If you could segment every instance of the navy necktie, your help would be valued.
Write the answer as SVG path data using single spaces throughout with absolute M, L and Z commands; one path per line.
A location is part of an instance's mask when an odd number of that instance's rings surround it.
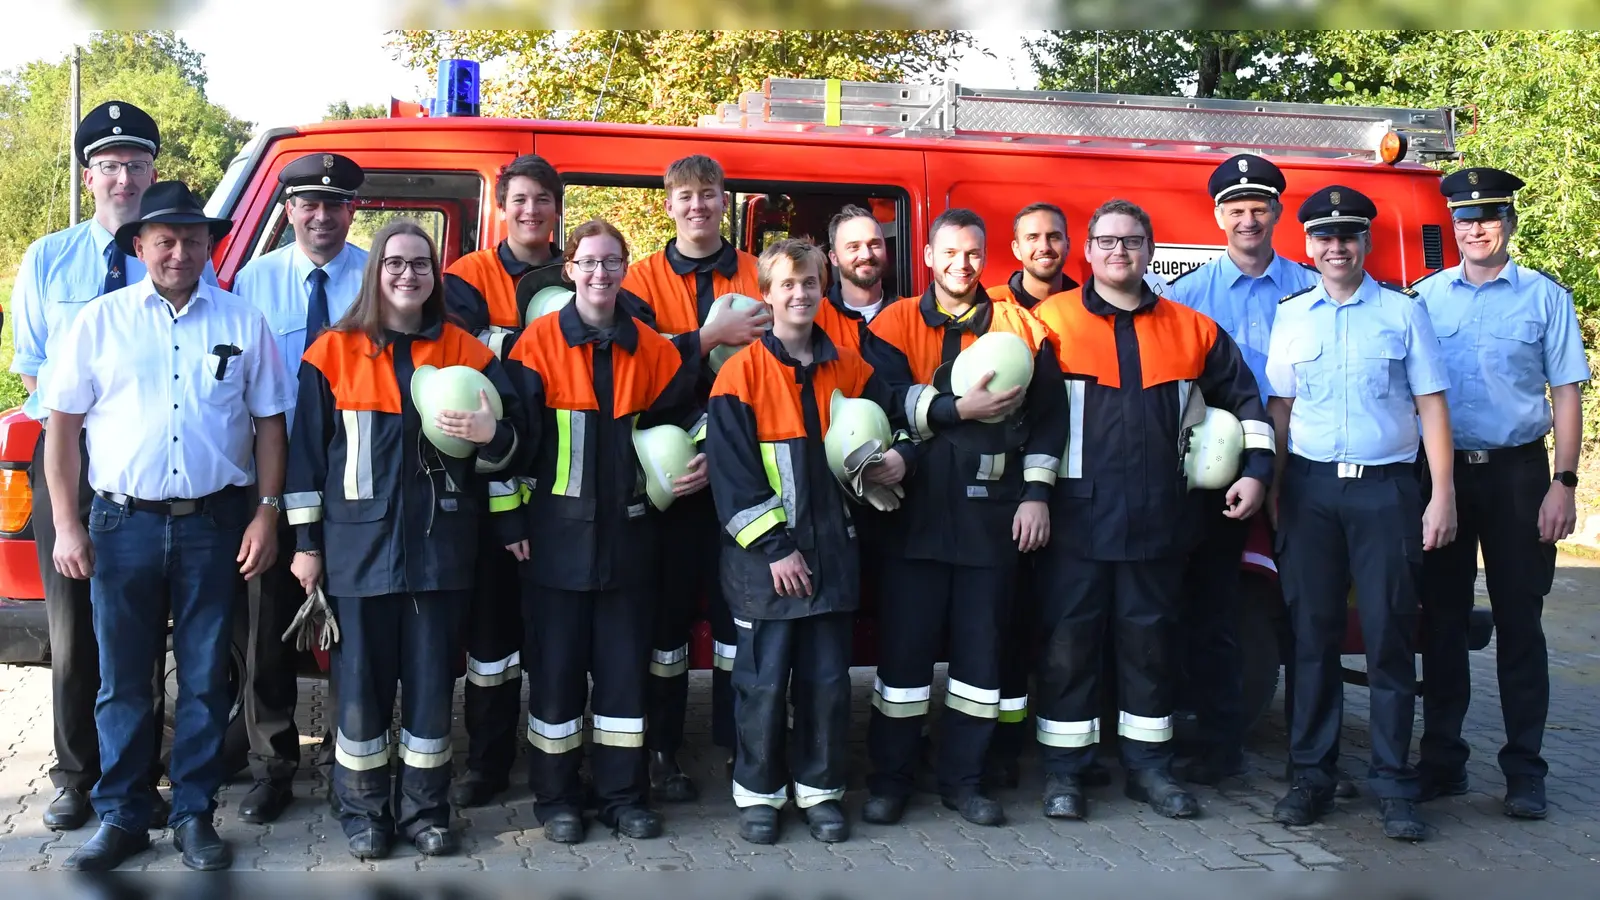
M 126 256 L 114 241 L 106 248 L 105 255 L 108 268 L 102 287 L 101 295 L 126 287 L 127 283 L 126 264 Z
M 329 323 L 329 315 L 326 285 L 328 274 L 323 268 L 316 268 L 309 275 L 312 287 L 308 308 L 305 340 L 308 347 Z

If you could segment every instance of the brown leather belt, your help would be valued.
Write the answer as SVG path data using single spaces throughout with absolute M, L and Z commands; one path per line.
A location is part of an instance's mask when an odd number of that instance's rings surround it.
M 179 517 L 186 516 L 203 511 L 211 503 L 244 491 L 242 487 L 231 486 L 197 499 L 175 499 L 160 501 L 143 500 L 124 494 L 106 491 L 96 491 L 96 495 L 113 504 L 125 509 L 155 513 L 161 515 Z

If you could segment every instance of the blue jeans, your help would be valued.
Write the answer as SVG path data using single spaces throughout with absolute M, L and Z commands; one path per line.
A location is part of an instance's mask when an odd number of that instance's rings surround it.
M 104 823 L 137 833 L 151 827 L 151 794 L 148 777 L 160 724 L 154 719 L 151 671 L 164 654 L 170 613 L 179 690 L 175 710 L 176 725 L 169 774 L 173 786 L 170 824 L 175 828 L 194 816 L 210 816 L 225 773 L 221 756 L 230 703 L 227 675 L 233 609 L 239 576 L 236 556 L 253 509 L 247 490 L 232 490 L 192 515 L 177 517 L 122 508 L 96 496 L 91 507 L 88 529 L 96 557 L 91 583 L 94 630 L 98 641 L 101 681 L 95 707 L 102 771 L 91 798 Z

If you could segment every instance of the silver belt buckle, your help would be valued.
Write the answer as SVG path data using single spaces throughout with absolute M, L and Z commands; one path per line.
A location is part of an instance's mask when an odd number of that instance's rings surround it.
M 1474 450 L 1472 451 L 1463 451 L 1465 457 L 1465 461 L 1469 464 L 1479 464 L 1488 463 L 1490 454 L 1488 450 Z
M 1337 474 L 1339 478 L 1354 478 L 1358 479 L 1363 477 L 1365 466 L 1363 465 L 1348 463 L 1338 463 Z

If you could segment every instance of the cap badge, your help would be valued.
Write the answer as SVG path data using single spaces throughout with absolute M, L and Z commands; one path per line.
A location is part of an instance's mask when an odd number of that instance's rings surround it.
M 327 176 L 322 176 L 321 182 L 325 185 L 331 184 L 331 179 Z
M 119 106 L 114 104 L 109 107 L 108 114 L 111 119 L 119 119 L 121 115 L 120 108 Z
M 1242 185 L 1249 184 L 1249 177 L 1241 177 L 1238 182 Z
M 1467 174 L 1467 179 L 1470 185 L 1477 185 L 1479 181 L 1479 176 L 1477 172 L 1473 171 L 1469 171 Z
M 1480 192 L 1474 190 L 1471 194 L 1471 199 L 1480 199 Z
M 1248 160 L 1240 159 L 1238 162 L 1238 167 L 1241 172 L 1248 172 Z
M 119 125 L 118 127 L 113 127 L 112 132 L 119 135 L 123 132 Z
M 330 154 L 325 154 L 322 158 L 322 162 L 325 169 L 332 169 L 334 165 L 334 157 Z
M 1336 205 L 1341 202 L 1341 197 L 1339 191 L 1332 191 L 1329 196 L 1330 203 Z

